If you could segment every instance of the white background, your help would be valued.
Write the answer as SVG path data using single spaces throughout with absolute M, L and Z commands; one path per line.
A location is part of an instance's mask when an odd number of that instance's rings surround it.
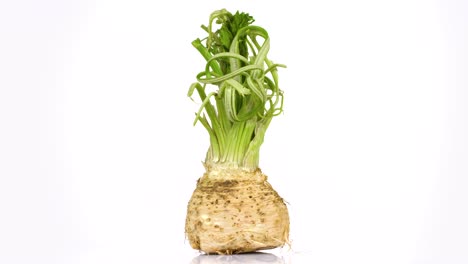
M 468 263 L 468 5 L 466 1 L 263 1 L 255 0 L 219 1 L 161 1 L 61 0 L 24 1 L 0 1 L 0 263 L 190 263 L 198 255 L 184 239 L 185 209 L 196 181 L 203 173 L 202 161 L 209 142 L 202 126 L 191 127 L 198 106 L 186 97 L 187 89 L 203 66 L 203 59 L 190 44 L 193 39 L 205 36 L 199 26 L 207 23 L 209 14 L 216 9 L 224 8 L 249 12 L 269 31 L 271 39 L 270 58 L 289 67 L 280 71 L 280 84 L 285 93 L 285 113 L 273 120 L 261 153 L 261 166 L 275 188 L 288 201 L 290 210 L 292 249 L 273 250 L 280 263 Z M 234 263 L 228 259 L 209 260 L 204 263 Z

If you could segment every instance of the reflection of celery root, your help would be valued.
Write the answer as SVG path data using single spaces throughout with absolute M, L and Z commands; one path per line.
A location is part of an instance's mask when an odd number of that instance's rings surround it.
M 227 256 L 225 255 L 201 255 L 196 257 L 192 260 L 191 264 L 246 264 L 244 263 L 253 264 L 285 264 L 284 259 L 278 257 L 272 254 L 266 253 L 251 253 L 253 254 L 247 254 L 231 255 Z
M 278 247 L 287 243 L 289 234 L 289 218 L 287 208 L 283 200 L 269 184 L 266 177 L 259 168 L 259 152 L 267 129 L 273 117 L 282 112 L 283 95 L 278 86 L 277 67 L 282 66 L 274 63 L 267 58 L 270 40 L 267 32 L 263 28 L 252 25 L 253 18 L 245 13 L 232 14 L 223 9 L 212 13 L 208 26 L 203 26 L 209 35 L 206 39 L 193 41 L 193 45 L 203 56 L 207 62 L 205 70 L 197 75 L 197 82 L 190 87 L 189 97 L 196 91 L 201 99 L 202 104 L 196 116 L 195 123 L 199 121 L 209 132 L 210 144 L 205 161 L 206 172 L 199 180 L 188 206 L 185 231 L 192 247 L 208 253 L 228 254 L 253 251 Z M 214 21 L 222 25 L 213 32 Z

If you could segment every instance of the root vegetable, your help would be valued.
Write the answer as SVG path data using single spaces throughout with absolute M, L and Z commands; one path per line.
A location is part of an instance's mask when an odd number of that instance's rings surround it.
M 196 115 L 194 125 L 199 121 L 209 133 L 210 145 L 204 163 L 207 172 L 198 180 L 197 186 L 188 204 L 185 232 L 192 247 L 207 253 L 230 254 L 248 252 L 279 247 L 288 243 L 289 231 L 289 217 L 287 207 L 283 200 L 268 182 L 266 177 L 259 168 L 259 152 L 267 129 L 273 117 L 281 114 L 283 106 L 283 94 L 278 85 L 277 68 L 285 66 L 271 62 L 267 57 L 270 41 L 267 31 L 260 27 L 251 25 L 254 21 L 250 15 L 238 12 L 233 15 L 224 9 L 212 12 L 208 26 L 201 26 L 209 34 L 205 40 L 197 39 L 191 43 L 200 52 L 207 62 L 205 70 L 197 75 L 197 81 L 189 88 L 189 97 L 196 91 L 203 103 Z M 213 30 L 213 21 L 221 25 L 217 30 Z M 216 91 L 208 92 L 210 87 L 217 87 Z

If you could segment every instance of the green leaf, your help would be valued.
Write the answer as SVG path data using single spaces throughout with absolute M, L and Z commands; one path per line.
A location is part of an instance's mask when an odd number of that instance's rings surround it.
M 206 165 L 215 164 L 222 164 L 226 166 L 233 166 L 251 170 L 258 168 L 260 146 L 263 142 L 265 132 L 272 118 L 283 111 L 283 92 L 279 89 L 277 68 L 284 65 L 272 63 L 267 56 L 270 50 L 270 39 L 266 30 L 253 24 L 254 18 L 247 13 L 237 11 L 234 15 L 223 8 L 214 12 L 210 15 L 208 25 L 201 27 L 209 36 L 194 40 L 192 44 L 204 58 L 206 62 L 204 70 L 197 74 L 197 82 L 191 85 L 187 94 L 192 97 L 196 90 L 201 101 L 194 123 L 200 122 L 206 129 L 210 137 L 210 145 L 205 161 Z

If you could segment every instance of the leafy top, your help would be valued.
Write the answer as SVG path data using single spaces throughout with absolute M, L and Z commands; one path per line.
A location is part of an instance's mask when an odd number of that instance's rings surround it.
M 249 14 L 237 11 L 234 15 L 224 9 L 211 13 L 208 26 L 201 26 L 209 34 L 204 40 L 196 39 L 191 43 L 202 55 L 206 61 L 206 69 L 197 75 L 197 82 L 191 85 L 188 95 L 192 96 L 195 89 L 203 102 L 196 116 L 195 123 L 199 120 L 209 133 L 211 144 L 207 154 L 205 164 L 210 165 L 214 164 L 251 170 L 258 168 L 260 147 L 263 142 L 264 136 L 272 118 L 282 112 L 283 100 L 283 94 L 278 85 L 277 68 L 285 65 L 276 64 L 267 58 L 270 46 L 270 41 L 267 31 L 261 27 L 252 25 L 255 20 Z M 217 91 L 206 93 L 209 86 L 219 87 Z M 213 22 L 221 25 L 218 30 L 213 30 Z

